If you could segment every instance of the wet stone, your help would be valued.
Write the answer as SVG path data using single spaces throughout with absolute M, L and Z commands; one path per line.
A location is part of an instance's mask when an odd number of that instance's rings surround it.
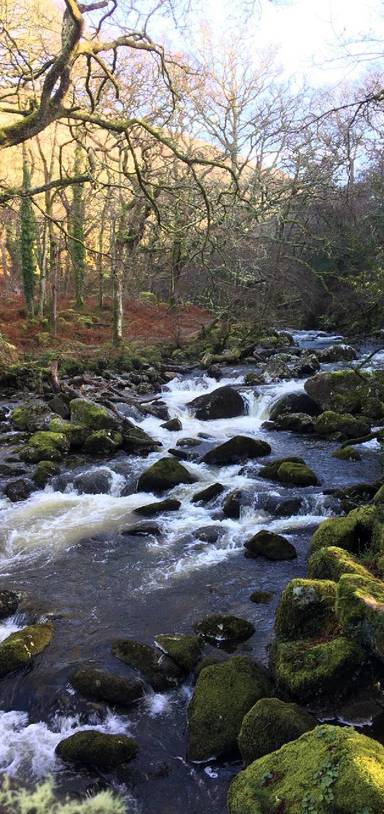
M 191 503 L 197 503 L 199 502 L 206 503 L 212 500 L 219 495 L 224 491 L 224 486 L 219 483 L 214 483 L 207 487 L 207 488 L 195 493 L 191 499 Z
M 149 517 L 167 512 L 171 512 L 179 510 L 181 506 L 181 502 L 178 500 L 169 498 L 163 501 L 160 501 L 142 506 L 137 508 L 133 510 L 133 513 L 147 517 Z
M 13 614 L 17 611 L 19 603 L 19 599 L 18 595 L 14 592 L 9 590 L 0 590 L 0 619 L 4 619 Z
M 183 677 L 183 673 L 174 661 L 160 651 L 145 644 L 132 640 L 128 639 L 115 641 L 112 646 L 112 652 L 114 656 L 142 674 L 155 691 L 161 692 L 176 687 L 181 681 Z
M 109 704 L 120 706 L 129 707 L 139 701 L 144 696 L 144 685 L 140 680 L 133 678 L 127 678 L 119 676 L 109 671 L 99 669 L 91 667 L 83 667 L 76 671 L 71 680 L 71 684 L 81 695 L 92 700 L 105 702 Z
M 246 620 L 229 614 L 214 614 L 207 617 L 194 625 L 194 628 L 201 636 L 217 646 L 245 641 L 251 637 L 255 631 L 254 625 Z
M 162 533 L 160 526 L 156 523 L 148 521 L 133 525 L 122 531 L 122 535 L 143 536 L 150 536 L 148 535 L 158 536 Z
M 261 556 L 269 560 L 289 560 L 297 557 L 297 553 L 295 547 L 287 540 L 282 536 L 266 530 L 262 530 L 244 544 L 245 549 L 245 556 L 252 558 Z

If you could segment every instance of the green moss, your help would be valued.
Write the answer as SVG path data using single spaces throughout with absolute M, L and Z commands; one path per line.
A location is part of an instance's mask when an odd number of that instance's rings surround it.
M 87 730 L 76 733 L 61 741 L 57 746 L 55 752 L 64 762 L 69 762 L 81 766 L 107 771 L 113 769 L 135 757 L 138 748 L 136 742 L 124 735 L 116 734 L 106 734 L 93 730 Z
M 357 554 L 371 543 L 374 526 L 378 519 L 378 512 L 376 508 L 372 506 L 355 508 L 347 516 L 327 519 L 321 523 L 312 536 L 310 546 L 310 554 L 324 547 L 333 546 L 345 549 L 353 553 Z
M 303 735 L 298 739 L 286 744 L 282 748 L 255 761 L 235 778 L 231 785 L 228 798 L 228 814 L 278 814 L 285 811 L 289 814 L 360 814 L 381 814 L 384 809 L 384 748 L 380 743 L 357 733 L 353 729 L 322 725 Z
M 329 546 L 314 552 L 311 556 L 308 563 L 308 575 L 311 579 L 339 581 L 340 577 L 345 573 L 350 573 L 359 574 L 363 576 L 370 576 L 369 572 L 358 560 L 358 559 L 344 549 L 334 546 Z
M 205 667 L 199 674 L 193 696 L 188 708 L 187 751 L 189 760 L 198 761 L 206 761 L 213 757 L 224 757 L 237 751 L 237 739 L 244 716 L 260 698 L 272 694 L 269 680 L 261 667 L 246 657 L 238 656 L 221 663 Z
M 301 702 L 313 701 L 318 697 L 329 697 L 340 696 L 348 690 L 354 674 L 364 662 L 365 658 L 363 650 L 355 643 L 343 637 L 338 637 L 327 642 L 318 642 L 314 640 L 302 640 L 295 642 L 282 642 L 276 641 L 273 646 L 272 657 L 276 680 L 279 688 Z
M 197 636 L 184 634 L 158 634 L 155 640 L 156 645 L 165 653 L 187 674 L 193 670 L 200 659 L 201 655 L 201 648 L 199 640 Z
M 83 446 L 84 451 L 88 454 L 101 456 L 113 454 L 122 444 L 123 439 L 121 433 L 110 430 L 99 430 L 90 433 Z
M 362 418 L 357 418 L 350 414 L 343 413 L 343 414 L 328 410 L 319 415 L 315 420 L 315 429 L 316 433 L 322 436 L 329 437 L 336 439 L 340 439 L 357 438 L 368 434 L 370 430 L 370 425 L 368 421 Z
M 261 698 L 245 716 L 243 720 L 238 740 L 241 754 L 246 765 L 261 757 L 278 749 L 286 743 L 296 739 L 309 730 L 313 729 L 316 725 L 316 719 L 305 710 L 294 703 L 287 703 L 276 698 Z
M 49 778 L 32 789 L 28 788 L 24 789 L 17 784 L 17 788 L 11 788 L 9 780 L 5 778 L 0 789 L 0 810 L 5 814 L 130 814 L 124 801 L 115 796 L 109 791 L 101 791 L 94 795 L 85 797 L 82 801 L 77 795 L 72 801 L 69 797 L 58 799 L 55 794 L 53 783 Z
M 317 485 L 318 481 L 317 477 L 313 471 L 306 465 L 303 459 L 297 458 L 286 458 L 277 460 L 268 464 L 260 470 L 259 475 L 264 478 L 278 481 L 285 484 L 292 484 L 298 486 L 304 486 Z
M 371 418 L 381 418 L 383 414 L 382 404 L 384 397 L 384 376 L 383 371 L 376 371 L 371 373 L 348 370 L 342 371 L 322 372 L 307 380 L 305 384 L 305 390 L 324 411 L 332 411 L 351 414 L 362 413 Z
M 49 422 L 48 429 L 50 432 L 61 433 L 67 436 L 70 444 L 70 448 L 77 448 L 82 446 L 87 436 L 88 432 L 86 428 L 79 424 L 77 425 L 60 417 L 56 417 Z
M 336 628 L 335 604 L 336 598 L 336 583 L 328 580 L 318 580 L 297 578 L 288 583 L 282 594 L 276 613 L 275 622 L 275 630 L 278 637 L 289 640 L 314 637 L 319 634 L 327 636 Z
M 42 652 L 49 644 L 51 640 L 53 629 L 51 624 L 37 624 L 26 627 L 21 630 L 10 635 L 0 644 L 0 677 L 4 676 L 29 665 L 34 657 Z
M 36 463 L 43 460 L 60 461 L 65 453 L 69 451 L 69 443 L 68 439 L 64 434 L 46 431 L 38 431 L 32 435 L 23 450 L 21 455 L 26 461 Z
M 59 466 L 55 462 L 42 460 L 37 465 L 34 472 L 33 479 L 36 484 L 40 487 L 44 487 L 51 477 L 55 476 L 60 470 Z
M 337 606 L 336 605 L 338 619 L 346 635 L 350 636 L 369 648 L 379 659 L 384 660 L 384 582 L 369 576 L 365 576 L 350 574 L 345 574 L 340 579 L 338 587 Z
M 345 446 L 347 447 L 342 447 L 337 449 L 332 453 L 332 457 L 336 458 L 340 460 L 360 461 L 361 457 L 360 453 L 354 448 L 350 446 Z
M 297 463 L 305 465 L 304 459 L 296 457 L 287 458 L 277 459 L 267 464 L 260 469 L 259 473 L 260 477 L 271 480 L 278 480 L 278 473 L 280 466 L 284 463 Z
M 22 431 L 33 432 L 43 429 L 52 414 L 50 410 L 45 403 L 37 400 L 28 402 L 15 408 L 11 411 L 10 418 L 12 423 L 15 428 Z
M 130 639 L 116 640 L 112 646 L 112 652 L 114 656 L 132 668 L 140 672 L 155 690 L 159 692 L 174 688 L 180 683 L 183 677 L 183 672 L 177 665 L 175 661 L 163 655 L 160 650 L 153 648 L 146 644 Z
M 76 398 L 70 402 L 71 423 L 84 426 L 89 430 L 113 430 L 118 431 L 120 427 L 120 423 L 117 417 L 108 409 L 89 400 L 80 398 Z
M 373 499 L 374 503 L 380 504 L 384 504 L 384 485 L 382 485 L 375 494 Z
M 179 484 L 188 484 L 195 483 L 198 479 L 194 476 L 181 464 L 175 458 L 167 457 L 159 460 L 142 473 L 138 481 L 137 491 L 141 491 L 158 492 L 170 489 Z

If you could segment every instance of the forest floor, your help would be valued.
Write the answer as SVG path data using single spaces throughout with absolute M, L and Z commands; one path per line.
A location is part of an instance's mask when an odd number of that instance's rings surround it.
M 17 295 L 7 296 L 3 293 L 0 298 L 0 334 L 8 342 L 15 346 L 19 353 L 38 356 L 47 351 L 57 350 L 70 355 L 90 355 L 110 346 L 112 334 L 112 306 L 110 300 L 106 300 L 104 308 L 100 309 L 95 298 L 88 298 L 81 310 L 75 310 L 72 299 L 62 300 L 58 309 L 57 332 L 55 338 L 50 334 L 47 320 L 26 320 L 22 297 Z M 164 303 L 156 304 L 132 300 L 125 302 L 124 325 L 124 343 L 145 347 L 149 345 L 167 344 L 177 347 L 211 321 L 212 317 L 209 312 L 193 305 L 180 307 L 173 309 Z

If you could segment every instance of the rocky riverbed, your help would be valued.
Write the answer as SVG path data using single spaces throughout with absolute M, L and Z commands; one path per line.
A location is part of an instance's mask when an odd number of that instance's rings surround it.
M 229 783 L 245 764 L 252 764 L 231 787 L 230 814 L 334 810 L 330 808 L 294 808 L 287 787 L 275 789 L 280 772 L 265 755 L 304 733 L 311 745 L 317 722 L 354 724 L 357 731 L 384 741 L 381 683 L 384 637 L 374 609 L 383 607 L 381 537 L 382 474 L 380 428 L 384 423 L 384 357 L 373 347 L 351 348 L 339 337 L 311 332 L 281 333 L 276 347 L 254 347 L 244 361 L 229 365 L 220 357 L 205 359 L 205 369 L 172 365 L 138 374 L 71 377 L 39 394 L 7 394 L 0 406 L 1 549 L 0 608 L 0 770 L 28 787 L 52 773 L 59 791 L 80 794 L 106 786 L 124 795 L 129 812 L 172 814 L 225 813 Z M 326 763 L 328 736 L 344 751 L 356 749 L 354 739 L 339 741 L 339 731 L 332 726 L 318 729 L 321 760 Z M 283 737 L 260 747 L 271 721 Z M 252 799 L 252 766 L 262 796 Z M 373 796 L 366 811 L 380 811 Z M 276 808 L 279 795 L 287 807 Z M 365 811 L 363 797 L 355 811 Z M 283 757 L 300 763 L 299 755 Z

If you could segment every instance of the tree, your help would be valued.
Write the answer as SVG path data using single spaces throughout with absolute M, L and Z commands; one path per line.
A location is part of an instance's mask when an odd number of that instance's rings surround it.
M 70 233 L 70 251 L 75 287 L 75 301 L 76 307 L 80 308 L 83 304 L 84 286 L 85 264 L 86 251 L 84 240 L 84 210 L 83 183 L 72 186 L 72 200 L 69 223 Z M 82 150 L 81 145 L 77 144 L 75 150 L 75 157 L 73 171 L 74 178 L 82 176 Z
M 36 268 L 36 227 L 31 198 L 27 195 L 22 198 L 20 209 L 20 234 L 21 256 L 21 266 L 24 296 L 26 307 L 28 317 L 33 318 L 34 314 L 34 292 Z M 29 191 L 31 183 L 29 167 L 26 153 L 24 150 L 23 163 L 23 188 L 25 192 Z

